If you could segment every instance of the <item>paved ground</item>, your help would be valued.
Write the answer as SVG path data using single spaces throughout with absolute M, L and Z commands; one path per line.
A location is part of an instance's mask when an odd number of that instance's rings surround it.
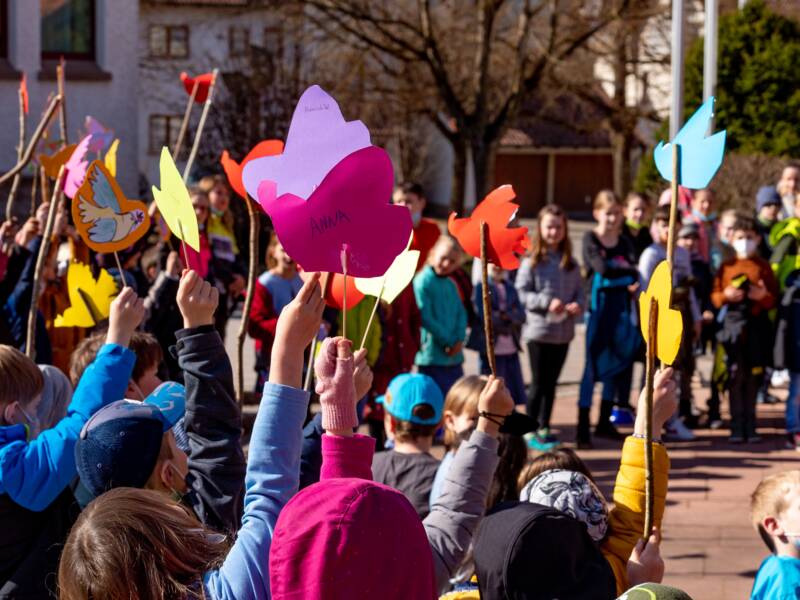
M 668 444 L 671 461 L 670 483 L 663 532 L 664 540 L 662 551 L 667 567 L 665 582 L 685 590 L 696 600 L 723 600 L 748 597 L 754 575 L 767 550 L 749 523 L 749 495 L 762 478 L 773 472 L 798 467 L 800 453 L 784 449 L 781 429 L 784 404 L 759 406 L 759 420 L 764 441 L 758 444 L 734 446 L 727 443 L 727 431 L 698 430 L 696 441 Z M 561 377 L 553 421 L 555 432 L 568 444 L 574 437 L 577 388 L 583 365 L 583 332 L 581 327 L 578 336 L 571 346 L 566 365 Z M 596 476 L 606 494 L 610 497 L 619 462 L 620 443 L 596 441 L 596 449 L 580 452 Z M 252 341 L 247 339 L 245 356 L 246 389 L 253 389 L 253 362 Z M 696 377 L 695 401 L 703 409 L 708 395 L 706 386 Z M 234 338 L 239 323 L 234 319 L 229 325 L 227 345 L 231 356 L 236 356 Z M 587 225 L 571 224 L 576 253 L 580 251 L 580 238 Z M 467 372 L 477 372 L 477 361 L 475 353 L 468 353 Z M 707 382 L 710 364 L 701 360 L 700 369 Z M 531 380 L 526 358 L 522 358 L 526 381 Z M 786 390 L 772 390 L 782 399 Z M 641 381 L 638 369 L 633 381 Z

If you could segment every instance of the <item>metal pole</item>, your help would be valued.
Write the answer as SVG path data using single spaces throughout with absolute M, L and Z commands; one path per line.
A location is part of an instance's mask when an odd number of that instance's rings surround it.
M 705 28 L 704 51 L 703 94 L 704 102 L 710 97 L 715 95 L 717 79 L 718 32 L 718 0 L 705 0 Z M 713 124 L 709 125 L 713 130 Z
M 684 56 L 683 36 L 684 30 L 684 0 L 672 0 L 671 48 L 671 72 L 672 80 L 670 118 L 670 139 L 675 138 L 683 123 L 683 104 L 684 90 L 683 86 Z

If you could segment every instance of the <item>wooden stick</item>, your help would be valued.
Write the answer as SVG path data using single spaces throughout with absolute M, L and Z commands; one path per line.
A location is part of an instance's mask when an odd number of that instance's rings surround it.
M 17 161 L 21 161 L 25 146 L 26 124 L 24 102 L 24 96 L 22 87 L 18 90 L 19 110 L 19 141 L 17 149 Z M 10 191 L 7 199 L 6 208 L 6 220 L 10 221 L 13 215 L 13 209 L 19 186 L 21 181 L 22 174 L 20 170 L 14 177 Z
M 40 181 L 40 191 L 41 203 L 46 202 L 50 195 L 49 184 L 49 179 L 44 168 L 45 167 L 40 167 L 40 173 L 39 171 Z
M 496 376 L 496 360 L 495 356 L 493 328 L 490 294 L 488 283 L 488 256 L 487 252 L 488 224 L 481 220 L 480 227 L 481 271 L 482 293 L 482 301 L 484 317 L 484 329 L 486 341 L 486 353 L 492 376 Z
M 653 446 L 652 427 L 655 368 L 657 348 L 658 303 L 654 296 L 650 301 L 648 337 L 646 349 L 646 355 L 645 374 L 646 378 L 645 389 L 645 462 L 646 487 L 645 492 L 646 500 L 643 539 L 646 544 L 651 534 L 653 525 L 654 491 L 653 458 Z
M 186 182 L 190 173 L 194 161 L 197 153 L 208 113 L 210 109 L 218 73 L 218 69 L 215 68 L 212 73 L 212 78 L 209 87 L 208 94 L 195 135 L 192 148 L 186 164 L 184 168 L 183 181 Z
M 249 315 L 252 304 L 259 260 L 258 254 L 259 230 L 259 219 L 255 205 L 249 198 L 245 198 L 249 221 L 249 267 L 245 300 L 237 338 L 237 394 L 240 407 L 244 404 L 243 348 L 249 323 Z
M 667 261 L 672 273 L 673 265 L 675 244 L 677 215 L 677 207 L 680 179 L 680 145 L 673 143 L 672 148 L 672 170 L 671 193 L 669 228 L 667 247 Z
M 68 138 L 67 119 L 65 99 L 65 70 L 66 62 L 62 55 L 56 69 L 57 83 L 57 91 L 62 100 L 59 107 L 59 123 L 62 148 L 68 145 Z
M 35 352 L 36 318 L 38 311 L 38 303 L 43 267 L 48 254 L 57 207 L 57 191 L 60 187 L 66 168 L 62 165 L 56 179 L 56 185 L 50 203 L 42 240 L 36 260 L 30 305 L 28 315 L 26 338 L 26 355 L 34 361 L 36 357 Z
M 120 260 L 117 251 L 114 251 L 113 253 L 119 273 L 121 285 L 121 288 L 125 288 L 126 282 L 124 275 L 124 271 Z
M 22 157 L 15 166 L 0 177 L 0 185 L 11 179 L 25 167 L 30 161 L 38 143 L 61 101 L 61 97 L 57 94 L 51 101 L 48 107 L 38 125 Z
M 172 151 L 173 162 L 178 160 L 178 156 L 182 148 L 183 142 L 187 131 L 192 109 L 199 87 L 199 81 L 195 80 L 185 111 L 177 139 Z
M 381 300 L 384 289 L 385 283 L 385 278 L 377 298 L 376 296 L 374 305 L 369 319 L 365 329 L 361 343 L 358 349 L 363 349 L 365 346 L 369 331 L 372 324 L 377 311 L 378 306 Z
M 315 335 L 310 346 L 309 357 L 307 368 L 306 377 L 304 384 L 304 390 L 310 392 L 312 389 L 314 370 L 313 366 L 318 342 L 317 336 Z M 326 272 L 322 275 L 320 283 L 323 300 L 325 298 L 330 274 Z
M 347 339 L 346 322 L 348 308 L 347 307 L 347 266 L 346 255 L 344 252 L 342 256 L 343 274 L 343 296 L 342 319 L 342 330 L 341 334 L 343 338 Z
M 180 220 L 178 220 L 178 226 L 180 234 L 181 240 L 181 247 L 183 251 L 185 263 L 185 269 L 190 269 L 188 254 L 187 248 L 184 239 L 184 235 L 182 227 L 182 224 Z

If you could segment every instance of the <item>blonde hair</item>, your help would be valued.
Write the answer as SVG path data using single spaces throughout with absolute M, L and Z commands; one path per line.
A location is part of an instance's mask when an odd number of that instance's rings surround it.
M 457 416 L 469 411 L 477 412 L 479 397 L 488 380 L 486 376 L 472 375 L 468 375 L 462 377 L 455 382 L 446 395 L 444 404 L 443 413 L 448 411 Z M 449 429 L 445 429 L 444 436 L 444 444 L 448 450 L 455 448 L 459 442 L 457 434 Z
M 276 234 L 273 230 L 270 234 L 269 241 L 265 253 L 265 262 L 268 269 L 272 269 L 276 267 L 278 263 L 276 259 L 271 255 L 277 246 L 280 242 Z
M 576 266 L 572 256 L 572 249 L 569 235 L 567 215 L 560 206 L 553 204 L 547 204 L 538 212 L 536 233 L 533 240 L 531 255 L 531 266 L 534 267 L 542 261 L 546 253 L 547 249 L 542 239 L 541 230 L 541 224 L 544 216 L 551 216 L 562 219 L 564 231 L 564 236 L 557 249 L 562 253 L 560 267 L 566 271 L 570 271 Z
M 460 257 L 462 253 L 461 247 L 455 238 L 447 234 L 444 234 L 439 236 L 430 251 L 429 256 L 430 261 L 434 255 L 437 249 L 441 246 L 447 246 L 447 250 L 450 251 L 454 250 L 458 252 Z
M 615 206 L 621 206 L 619 198 L 615 192 L 608 189 L 604 189 L 597 193 L 594 199 L 592 206 L 593 210 L 603 210 Z
M 0 387 L 0 408 L 15 401 L 25 406 L 40 394 L 44 385 L 44 380 L 41 372 L 33 360 L 12 346 L 0 344 L 0 381 L 4 382 Z
M 127 600 L 131 598 L 148 599 L 198 599 L 204 597 L 202 582 L 203 574 L 221 564 L 228 550 L 228 545 L 209 538 L 209 533 L 186 507 L 156 491 L 123 487 L 106 492 L 93 501 L 81 514 L 69 534 L 60 559 L 58 574 L 59 597 L 65 600 Z
M 750 510 L 752 523 L 771 552 L 775 552 L 775 546 L 771 536 L 764 528 L 762 524 L 764 519 L 771 516 L 779 516 L 787 509 L 790 497 L 800 491 L 800 470 L 791 470 L 768 476 L 761 481 L 751 495 L 751 505 Z

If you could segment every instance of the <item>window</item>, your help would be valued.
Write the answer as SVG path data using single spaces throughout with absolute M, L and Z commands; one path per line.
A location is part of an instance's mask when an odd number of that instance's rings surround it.
M 186 26 L 174 26 L 154 25 L 149 28 L 148 43 L 150 56 L 154 58 L 189 58 L 189 28 Z
M 271 26 L 264 29 L 264 47 L 270 56 L 277 59 L 282 59 L 284 47 L 283 32 L 279 27 Z
M 149 146 L 148 150 L 150 154 L 159 154 L 164 146 L 168 147 L 171 151 L 174 145 L 177 140 L 183 117 L 182 115 L 150 115 L 149 120 Z
M 41 16 L 41 53 L 43 58 L 56 59 L 62 56 L 69 59 L 86 60 L 95 60 L 95 0 L 40 0 Z
M 9 30 L 8 23 L 8 18 L 9 14 L 8 9 L 8 0 L 0 0 L 0 59 L 7 59 L 9 51 L 9 43 L 8 34 Z
M 249 36 L 250 32 L 247 28 L 234 26 L 229 29 L 229 55 L 232 57 L 246 56 L 249 49 Z

